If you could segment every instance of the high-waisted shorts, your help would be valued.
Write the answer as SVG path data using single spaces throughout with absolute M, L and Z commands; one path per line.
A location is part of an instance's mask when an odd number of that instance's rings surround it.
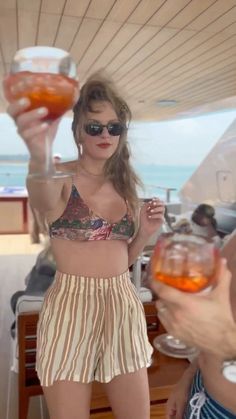
M 143 306 L 129 277 L 128 271 L 123 274 L 108 278 L 84 277 L 57 272 L 52 286 L 48 289 L 39 318 L 37 336 L 37 356 L 36 369 L 42 386 L 49 386 L 59 380 L 68 380 L 86 383 L 94 381 L 109 382 L 117 375 L 134 372 L 144 367 L 148 367 L 151 362 L 152 347 L 148 341 L 146 323 Z

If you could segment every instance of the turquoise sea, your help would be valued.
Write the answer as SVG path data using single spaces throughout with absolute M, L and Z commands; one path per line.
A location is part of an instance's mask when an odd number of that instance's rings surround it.
M 145 187 L 144 191 L 140 191 L 140 196 L 150 197 L 151 196 L 158 196 L 163 199 L 165 199 L 165 191 L 156 187 L 173 188 L 177 190 L 171 193 L 171 200 L 178 200 L 178 196 L 177 194 L 179 190 L 192 174 L 196 170 L 194 166 L 164 166 L 138 164 L 134 164 L 134 168 L 141 179 Z M 8 160 L 8 161 L 0 162 L 0 187 L 11 186 L 25 186 L 25 181 L 27 170 L 27 162 L 17 162 Z
M 178 201 L 178 192 L 181 188 L 194 172 L 196 168 L 195 166 L 182 166 L 150 165 L 137 165 L 134 166 L 137 173 L 141 179 L 145 187 L 144 192 L 140 192 L 140 195 L 147 197 L 153 196 L 157 196 L 165 200 L 166 192 L 161 188 L 173 188 L 176 190 L 171 192 L 171 201 Z

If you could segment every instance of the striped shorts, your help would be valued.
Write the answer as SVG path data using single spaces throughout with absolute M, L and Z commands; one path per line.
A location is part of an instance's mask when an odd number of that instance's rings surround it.
M 204 388 L 201 373 L 199 369 L 195 375 L 191 390 L 190 397 L 186 409 L 184 416 L 184 419 L 236 419 L 236 414 L 234 414 L 228 410 L 216 401 L 208 394 Z
M 146 323 L 143 306 L 129 277 L 128 271 L 123 274 L 108 278 L 96 278 L 72 275 L 57 272 L 52 286 L 48 289 L 39 318 L 37 334 L 37 352 L 36 369 L 42 386 L 49 386 L 58 380 L 69 380 L 87 383 L 94 381 L 109 382 L 117 375 L 134 372 L 144 367 L 148 367 L 151 362 L 152 347 L 148 341 Z

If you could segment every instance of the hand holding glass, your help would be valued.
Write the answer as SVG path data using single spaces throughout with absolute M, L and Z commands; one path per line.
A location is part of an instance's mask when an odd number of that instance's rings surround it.
M 218 252 L 213 243 L 208 241 L 201 237 L 192 235 L 175 233 L 163 235 L 158 241 L 154 250 L 151 261 L 151 266 L 152 276 L 154 280 L 160 281 L 170 286 L 189 293 L 197 293 L 207 289 L 214 284 L 218 256 Z M 186 357 L 194 355 L 197 352 L 195 348 L 188 347 L 182 342 L 167 334 L 158 336 L 154 341 L 154 344 L 160 352 L 177 357 Z
M 10 103 L 25 97 L 30 100 L 30 105 L 26 111 L 30 111 L 42 107 L 46 107 L 49 113 L 41 120 L 51 123 L 62 116 L 65 112 L 72 108 L 78 93 L 78 86 L 76 66 L 69 54 L 65 51 L 57 48 L 37 46 L 23 49 L 16 52 L 11 65 L 10 73 L 6 78 L 4 84 L 5 96 Z M 31 176 L 60 177 L 68 176 L 63 173 L 55 173 L 51 171 L 52 152 L 51 147 L 51 140 L 47 135 L 45 140 L 46 154 L 46 160 L 44 173 L 31 174 Z

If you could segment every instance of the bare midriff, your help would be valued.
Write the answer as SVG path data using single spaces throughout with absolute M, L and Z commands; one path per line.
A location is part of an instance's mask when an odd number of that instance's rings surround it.
M 222 364 L 222 360 L 209 354 L 202 354 L 199 358 L 199 366 L 201 370 L 202 375 L 205 389 L 213 399 L 235 414 L 236 414 L 236 384 L 231 383 L 223 377 L 221 372 Z
M 56 261 L 57 270 L 63 273 L 71 274 L 80 276 L 101 277 L 105 278 L 118 275 L 128 270 L 128 246 L 127 241 L 119 240 L 76 241 L 61 239 L 51 239 L 53 253 Z

